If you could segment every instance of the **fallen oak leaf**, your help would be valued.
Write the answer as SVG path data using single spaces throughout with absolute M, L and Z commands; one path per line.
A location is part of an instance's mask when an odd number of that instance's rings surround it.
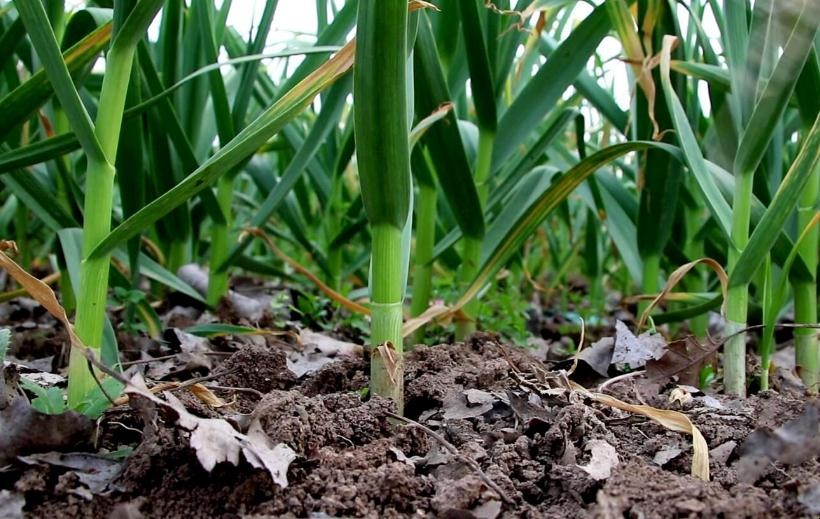
M 283 488 L 287 487 L 287 469 L 296 456 L 295 451 L 285 444 L 281 443 L 272 447 L 269 439 L 259 428 L 252 425 L 247 435 L 236 431 L 226 420 L 196 417 L 187 411 L 182 403 L 170 393 L 165 394 L 167 401 L 163 401 L 148 391 L 140 375 L 136 375 L 129 383 L 126 392 L 132 392 L 144 397 L 166 409 L 170 410 L 177 416 L 176 423 L 182 428 L 191 432 L 190 445 L 196 451 L 197 459 L 206 471 L 211 472 L 217 463 L 225 461 L 234 465 L 238 465 L 240 452 L 253 467 L 266 469 L 275 483 Z
M 247 461 L 256 468 L 266 468 L 274 482 L 283 488 L 287 486 L 286 472 L 289 465 L 296 455 L 291 448 L 283 443 L 271 448 L 267 437 L 261 432 L 252 437 L 238 432 L 224 420 L 199 418 L 189 413 L 174 395 L 167 394 L 168 402 L 161 400 L 148 390 L 139 374 L 130 381 L 120 374 L 101 363 L 93 351 L 82 344 L 51 288 L 29 274 L 1 251 L 6 250 L 15 250 L 14 242 L 0 241 L 0 266 L 6 269 L 15 280 L 28 290 L 31 296 L 35 299 L 55 317 L 63 323 L 71 340 L 71 346 L 83 355 L 96 368 L 126 385 L 125 393 L 135 393 L 176 414 L 178 425 L 192 432 L 192 446 L 197 445 L 197 458 L 209 472 L 215 465 L 215 460 L 225 460 L 238 464 L 238 452 L 242 453 Z M 0 449 L 0 454 L 9 455 L 10 449 Z M 202 426 L 194 441 L 194 433 Z M 61 434 L 61 438 L 65 438 L 66 434 Z
M 656 382 L 670 379 L 677 374 L 679 384 L 696 386 L 700 385 L 700 371 L 707 364 L 712 362 L 721 343 L 714 343 L 711 338 L 707 339 L 711 345 L 707 346 L 701 344 L 694 336 L 689 336 L 682 339 L 669 343 L 663 356 L 658 359 L 647 360 L 646 367 L 647 378 L 651 381 Z
M 205 470 L 209 472 L 220 462 L 226 461 L 234 465 L 238 465 L 240 452 L 250 464 L 256 468 L 265 468 L 269 473 L 276 484 L 283 488 L 287 487 L 287 471 L 290 464 L 296 457 L 296 452 L 282 442 L 272 448 L 269 440 L 260 429 L 259 434 L 247 435 L 238 432 L 225 420 L 194 417 L 186 412 L 180 415 L 178 424 L 191 432 L 190 445 L 196 452 L 197 458 Z M 181 402 L 171 394 L 165 395 L 174 407 L 184 408 Z

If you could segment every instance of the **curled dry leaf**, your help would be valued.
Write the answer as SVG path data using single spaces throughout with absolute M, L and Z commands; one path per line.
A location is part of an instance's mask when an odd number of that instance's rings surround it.
M 678 386 L 671 391 L 668 398 L 668 403 L 673 404 L 677 403 L 681 406 L 685 406 L 691 403 L 693 400 L 691 393 L 684 388 L 680 386 Z
M 283 488 L 287 486 L 287 469 L 296 456 L 295 451 L 285 444 L 280 443 L 273 447 L 257 422 L 251 424 L 247 435 L 237 432 L 226 420 L 199 418 L 187 412 L 182 403 L 170 393 L 165 395 L 170 405 L 178 415 L 177 424 L 191 432 L 190 445 L 196 452 L 197 458 L 208 473 L 220 462 L 227 461 L 234 465 L 238 465 L 240 452 L 250 464 L 256 468 L 265 468 L 269 473 L 276 484 Z
M 728 289 L 728 276 L 718 261 L 710 258 L 702 258 L 683 265 L 671 273 L 666 284 L 662 290 L 652 302 L 647 307 L 644 311 L 637 326 L 639 330 L 643 327 L 651 312 L 658 304 L 664 300 L 667 295 L 691 269 L 700 264 L 704 264 L 710 267 L 717 275 L 721 285 L 721 289 L 723 297 L 723 304 L 721 308 L 721 314 L 725 315 L 725 307 L 727 299 Z
M 697 427 L 691 422 L 687 416 L 676 411 L 657 409 L 650 406 L 630 404 L 605 394 L 597 393 L 588 393 L 593 399 L 599 402 L 621 410 L 645 416 L 658 423 L 669 430 L 686 433 L 692 435 L 693 441 L 693 457 L 691 471 L 693 475 L 705 481 L 709 481 L 709 456 L 708 445 Z
M 580 361 L 584 362 L 597 373 L 603 377 L 607 377 L 609 367 L 612 362 L 615 340 L 610 337 L 604 337 L 585 348 L 578 353 L 575 358 Z
M 201 401 L 207 405 L 216 408 L 227 406 L 229 404 L 222 400 L 209 389 L 201 383 L 197 383 L 186 387 L 189 391 Z
M 0 240 L 0 266 L 8 272 L 27 292 L 55 318 L 59 320 L 64 326 L 74 347 L 84 347 L 79 339 L 62 306 L 58 301 L 52 289 L 45 283 L 28 273 L 2 251 L 7 250 L 16 251 L 16 245 L 12 241 Z
M 229 405 L 218 397 L 209 389 L 201 383 L 197 383 L 184 386 L 188 391 L 205 404 L 217 408 Z M 163 382 L 151 387 L 148 391 L 154 395 L 161 393 L 165 391 L 172 390 L 179 388 L 184 383 L 176 382 Z M 114 400 L 114 405 L 125 405 L 129 403 L 129 398 L 128 394 L 124 394 Z
M 276 484 L 283 488 L 287 486 L 287 469 L 296 456 L 295 451 L 285 444 L 271 445 L 270 439 L 265 435 L 258 423 L 251 423 L 248 434 L 243 434 L 234 429 L 226 420 L 200 418 L 189 413 L 181 402 L 170 393 L 165 394 L 167 401 L 163 401 L 149 391 L 139 374 L 128 382 L 125 392 L 139 395 L 159 406 L 172 412 L 177 417 L 176 422 L 179 426 L 191 433 L 190 444 L 195 451 L 200 464 L 210 472 L 219 462 L 226 461 L 236 465 L 239 461 L 240 453 L 253 467 L 266 469 Z

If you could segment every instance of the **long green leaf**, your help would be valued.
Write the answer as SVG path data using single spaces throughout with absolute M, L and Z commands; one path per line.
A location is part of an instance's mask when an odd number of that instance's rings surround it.
M 85 108 L 73 83 L 67 62 L 61 53 L 45 11 L 41 2 L 22 1 L 17 0 L 15 4 L 42 63 L 46 74 L 62 106 L 72 123 L 72 127 L 90 160 L 105 162 L 105 156 L 94 132 L 94 126 Z M 89 60 L 95 55 L 80 54 Z
M 798 2 L 802 5 L 793 28 L 772 74 L 765 83 L 765 87 L 757 98 L 751 115 L 743 133 L 735 160 L 735 173 L 754 171 L 760 163 L 767 148 L 780 118 L 787 105 L 805 63 L 814 44 L 814 37 L 820 23 L 820 10 L 812 0 L 794 0 L 785 2 L 786 6 Z
M 701 192 L 712 215 L 718 222 L 727 237 L 731 236 L 731 210 L 715 184 L 708 171 L 707 166 L 696 137 L 692 130 L 685 111 L 673 88 L 670 78 L 671 49 L 675 41 L 674 37 L 666 36 L 663 42 L 661 65 L 661 82 L 675 129 L 689 169 L 696 179 Z
M 466 236 L 480 238 L 484 233 L 484 221 L 480 203 L 468 160 L 458 128 L 458 123 L 454 114 L 450 111 L 443 120 L 429 129 L 422 140 L 428 150 L 437 174 L 438 181 L 458 224 Z M 422 113 L 431 113 L 444 103 L 452 102 L 440 64 L 440 60 L 429 21 L 423 13 L 419 23 L 417 39 L 414 51 L 415 79 L 416 86 L 414 90 L 417 110 Z
M 526 142 L 533 131 L 539 124 L 543 118 L 554 106 L 567 87 L 572 84 L 611 27 L 605 4 L 595 8 L 558 47 L 539 71 L 527 84 L 504 114 L 499 122 L 493 153 L 493 171 L 497 170 L 519 146 Z
M 142 209 L 115 229 L 95 248 L 89 257 L 98 257 L 114 249 L 119 243 L 131 237 L 210 185 L 221 176 L 249 157 L 273 135 L 279 131 L 308 105 L 318 93 L 334 82 L 352 66 L 352 45 L 348 45 L 323 66 L 298 84 L 258 117 L 229 142 L 178 185 Z
M 810 132 L 804 141 L 801 151 L 782 182 L 770 205 L 755 228 L 730 277 L 730 286 L 744 285 L 749 283 L 760 265 L 774 245 L 782 228 L 796 206 L 804 187 L 813 175 L 820 174 L 820 115 L 818 115 Z

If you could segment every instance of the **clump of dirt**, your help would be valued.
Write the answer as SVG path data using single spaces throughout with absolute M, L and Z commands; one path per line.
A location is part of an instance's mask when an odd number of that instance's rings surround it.
M 292 387 L 296 380 L 295 375 L 288 370 L 286 356 L 282 350 L 253 343 L 249 343 L 225 360 L 218 368 L 219 379 L 220 385 L 250 389 L 263 393 Z
M 375 397 L 364 403 L 355 393 L 339 393 L 309 397 L 303 395 L 297 391 L 273 391 L 264 397 L 255 410 L 253 416 L 260 424 L 263 430 L 274 443 L 286 443 L 300 454 L 311 457 L 318 452 L 320 448 L 328 446 L 360 446 L 391 435 L 391 429 L 386 412 L 392 410 L 392 403 L 387 400 Z
M 315 372 L 307 374 L 299 389 L 307 396 L 340 392 L 359 391 L 369 386 L 369 367 L 363 358 L 343 358 L 340 360 L 326 365 Z
M 758 518 L 784 516 L 773 512 L 771 501 L 762 490 L 750 486 L 734 487 L 731 492 L 714 482 L 706 483 L 691 476 L 678 475 L 637 460 L 631 460 L 618 466 L 597 496 L 596 503 L 590 510 L 593 515 L 601 517 L 648 517 L 665 518 L 688 517 L 743 517 Z
M 713 481 L 705 482 L 690 476 L 692 438 L 663 428 L 654 422 L 594 403 L 577 392 L 533 392 L 517 374 L 534 366 L 546 373 L 547 368 L 523 351 L 501 343 L 496 335 L 476 334 L 469 342 L 417 348 L 406 356 L 406 415 L 419 423 L 408 425 L 388 417 L 393 404 L 377 397 L 364 398 L 359 390 L 367 385 L 367 363 L 351 357 L 327 365 L 299 380 L 289 371 L 282 348 L 248 344 L 214 368 L 219 386 L 246 388 L 259 394 L 252 399 L 199 414 L 226 418 L 238 428 L 255 427 L 273 444 L 286 443 L 297 455 L 287 471 L 288 487 L 279 488 L 265 471 L 242 461 L 236 466 L 221 462 L 209 474 L 198 462 L 189 434 L 136 400 L 129 417 L 113 413 L 102 422 L 106 445 L 117 445 L 111 419 L 129 426 L 127 441 L 133 442 L 136 423 L 143 429 L 120 477 L 109 484 L 107 493 L 88 500 L 71 491 L 76 484 L 58 467 L 19 469 L 15 476 L 18 485 L 0 477 L 1 486 L 25 495 L 27 513 L 34 517 L 87 517 L 119 514 L 123 517 L 367 517 L 643 517 L 811 517 L 809 496 L 820 480 L 816 457 L 790 466 L 777 462 L 753 484 L 741 482 L 737 472 L 738 447 L 758 427 L 775 429 L 806 411 L 806 401 L 769 392 L 741 401 L 715 396 L 685 405 L 669 404 L 665 393 L 652 401 L 681 410 L 701 429 L 711 451 Z M 243 418 L 236 409 L 253 411 Z

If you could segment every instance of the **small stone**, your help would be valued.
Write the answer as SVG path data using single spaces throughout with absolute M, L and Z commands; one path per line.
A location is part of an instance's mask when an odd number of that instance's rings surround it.
M 725 465 L 727 461 L 737 446 L 737 442 L 730 440 L 710 450 L 710 459 L 717 465 Z

